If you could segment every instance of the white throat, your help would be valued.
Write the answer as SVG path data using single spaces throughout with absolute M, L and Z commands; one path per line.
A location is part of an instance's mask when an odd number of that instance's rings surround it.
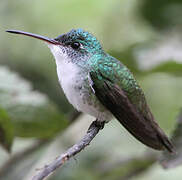
M 76 64 L 72 63 L 71 59 L 70 59 L 66 53 L 66 51 L 60 47 L 56 45 L 49 44 L 48 46 L 50 49 L 55 58 L 57 69 L 57 73 L 59 80 L 62 86 L 62 82 L 66 80 L 71 80 L 69 81 L 73 80 L 73 79 L 79 71 L 80 69 Z
M 75 93 L 75 87 L 79 85 L 82 81 L 82 79 L 80 71 L 81 71 L 80 67 L 73 63 L 72 63 L 71 59 L 67 56 L 67 54 L 62 51 L 61 48 L 55 45 L 49 45 L 49 47 L 51 50 L 51 51 L 55 58 L 57 69 L 57 73 L 60 84 L 65 94 L 69 101 L 74 107 L 78 109 L 77 98 L 78 96 L 76 91 Z

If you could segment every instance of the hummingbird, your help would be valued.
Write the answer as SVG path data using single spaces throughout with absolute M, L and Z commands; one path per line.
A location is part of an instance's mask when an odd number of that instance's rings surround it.
M 66 33 L 60 35 L 54 39 L 32 33 L 15 30 L 9 30 L 6 32 L 29 36 L 43 41 L 47 43 L 55 59 L 59 82 L 68 100 L 77 110 L 95 117 L 98 125 L 109 121 L 115 117 L 134 137 L 147 146 L 156 150 L 166 150 L 171 153 L 175 153 L 173 145 L 164 132 L 159 126 L 149 108 L 143 91 L 128 68 L 121 62 L 104 51 L 99 41 L 90 33 L 81 29 L 74 29 Z

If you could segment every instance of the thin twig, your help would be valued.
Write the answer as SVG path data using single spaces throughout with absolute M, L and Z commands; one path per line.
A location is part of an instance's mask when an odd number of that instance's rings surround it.
M 32 145 L 20 151 L 17 151 L 19 152 L 12 154 L 14 155 L 10 157 L 0 168 L 0 179 L 2 178 L 3 180 L 4 176 L 6 176 L 9 172 L 10 169 L 11 171 L 13 167 L 14 169 L 15 164 L 21 161 L 22 160 L 26 159 L 27 157 L 38 149 L 39 149 L 50 142 L 52 140 L 50 139 L 42 139 L 37 141 Z M 70 124 L 76 120 L 79 116 L 81 113 L 76 111 L 75 109 L 72 113 L 68 114 L 68 120 L 70 123 Z
M 42 180 L 46 177 L 53 173 L 56 169 L 60 167 L 67 161 L 72 157 L 81 151 L 87 146 L 88 146 L 93 139 L 102 128 L 103 128 L 104 124 L 98 124 L 97 120 L 93 122 L 92 123 L 89 128 L 87 132 L 81 140 L 70 148 L 63 154 L 62 154 L 56 158 L 53 162 L 48 165 L 47 165 L 35 175 L 32 179 L 33 180 Z

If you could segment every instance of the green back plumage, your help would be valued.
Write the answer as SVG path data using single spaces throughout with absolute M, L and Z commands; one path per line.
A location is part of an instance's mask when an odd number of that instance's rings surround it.
M 147 116 L 148 112 L 148 108 L 146 109 L 147 104 L 146 103 L 145 97 L 143 92 L 139 85 L 135 79 L 133 75 L 125 65 L 124 65 L 119 61 L 113 57 L 107 54 L 101 56 L 101 58 L 96 59 L 92 60 L 92 58 L 89 60 L 91 65 L 91 69 L 96 72 L 98 72 L 98 79 L 100 79 L 100 81 L 103 77 L 110 80 L 113 84 L 117 84 L 127 95 L 132 104 L 134 104 L 139 111 L 143 113 L 142 114 Z M 102 76 L 100 74 L 101 72 Z M 102 84 L 99 85 L 102 86 Z M 101 80 L 100 83 L 102 82 Z
M 121 63 L 111 56 L 106 54 L 103 58 L 97 60 L 95 64 L 92 67 L 90 74 L 91 78 L 93 82 L 92 87 L 96 96 L 99 100 L 118 120 L 125 128 L 139 140 L 148 146 L 158 150 L 162 150 L 165 148 L 170 152 L 174 152 L 174 148 L 172 144 L 168 138 L 162 130 L 158 125 L 154 119 L 152 114 L 146 102 L 144 94 L 142 90 L 138 84 L 130 71 Z

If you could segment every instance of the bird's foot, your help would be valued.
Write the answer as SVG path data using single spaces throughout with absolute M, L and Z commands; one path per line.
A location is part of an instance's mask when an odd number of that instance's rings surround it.
M 89 127 L 87 132 L 88 132 L 94 127 L 100 128 L 99 129 L 99 130 L 103 129 L 105 125 L 105 122 L 103 121 L 99 121 L 96 119 L 97 120 L 93 121 Z

